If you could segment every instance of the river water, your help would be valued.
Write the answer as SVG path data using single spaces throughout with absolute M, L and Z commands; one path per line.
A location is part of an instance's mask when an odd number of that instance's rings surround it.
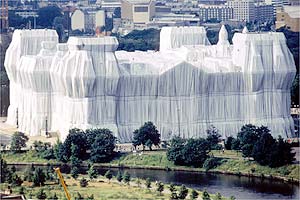
M 300 199 L 300 187 L 295 184 L 286 183 L 279 181 L 250 177 L 237 176 L 233 175 L 215 174 L 196 172 L 172 171 L 159 170 L 141 169 L 126 169 L 110 168 L 115 176 L 119 170 L 126 171 L 134 178 L 139 178 L 143 179 L 150 178 L 151 181 L 161 181 L 165 183 L 173 183 L 177 185 L 185 184 L 188 187 L 200 190 L 206 189 L 209 193 L 215 193 L 220 192 L 222 196 L 229 197 L 234 196 L 238 199 L 246 200 L 251 199 L 261 200 L 286 199 Z M 104 175 L 109 168 L 98 167 L 96 168 L 100 174 Z M 19 170 L 24 170 L 25 166 L 15 166 Z M 61 167 L 62 172 L 68 171 L 68 169 Z

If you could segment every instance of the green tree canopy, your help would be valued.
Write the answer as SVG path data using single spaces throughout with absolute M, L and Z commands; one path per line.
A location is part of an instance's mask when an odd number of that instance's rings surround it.
M 150 150 L 152 150 L 152 145 L 159 145 L 160 143 L 160 135 L 155 125 L 151 122 L 146 122 L 144 125 L 137 130 L 134 131 L 133 141 L 132 142 L 135 147 L 138 145 L 143 145 L 143 150 L 145 146 L 145 145 L 149 147 Z
M 24 133 L 20 132 L 15 132 L 12 137 L 11 143 L 10 145 L 10 149 L 15 152 L 20 152 L 22 148 L 25 148 L 26 147 L 26 143 L 29 139 Z
M 114 156 L 115 152 L 114 152 L 116 140 L 116 136 L 115 138 L 112 133 L 109 129 L 95 129 L 95 136 L 96 136 L 91 146 L 90 160 L 93 162 L 106 162 L 111 160 Z

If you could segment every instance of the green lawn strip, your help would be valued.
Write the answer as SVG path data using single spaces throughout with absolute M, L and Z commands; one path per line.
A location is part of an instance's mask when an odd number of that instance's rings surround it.
M 216 172 L 234 173 L 237 174 L 251 174 L 257 176 L 261 176 L 262 174 L 266 177 L 270 175 L 280 177 L 287 179 L 299 180 L 300 174 L 300 164 L 294 164 L 288 165 L 281 167 L 275 168 L 271 168 L 267 166 L 262 166 L 258 164 L 254 161 L 250 161 L 242 157 L 240 152 L 225 150 L 225 152 L 215 150 L 210 153 L 217 157 L 224 158 L 224 162 L 219 166 L 209 171 Z M 168 170 L 200 171 L 201 172 L 206 170 L 202 168 L 198 168 L 183 166 L 177 166 L 167 159 L 166 151 L 146 151 L 143 153 L 128 153 L 124 154 L 108 163 L 95 164 L 95 166 L 104 166 L 111 167 L 109 166 L 119 167 L 117 166 L 144 168 L 156 168 Z M 48 160 L 40 158 L 34 151 L 29 151 L 26 153 L 20 153 L 16 154 L 10 153 L 3 153 L 2 156 L 8 163 L 31 163 L 42 164 L 51 163 L 53 164 L 58 162 L 55 160 Z

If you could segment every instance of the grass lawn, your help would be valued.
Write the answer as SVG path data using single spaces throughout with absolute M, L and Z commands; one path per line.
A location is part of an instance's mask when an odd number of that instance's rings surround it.
M 57 163 L 57 161 L 53 159 L 54 160 L 49 160 L 41 158 L 38 155 L 35 151 L 29 150 L 29 151 L 21 153 L 17 153 L 15 154 L 10 152 L 2 153 L 1 152 L 1 157 L 9 163 L 19 163 L 17 162 L 23 163 L 21 162 L 30 163 L 32 162 L 37 163 Z
M 120 183 L 114 178 L 109 182 L 103 177 L 97 178 L 96 180 L 90 181 L 87 187 L 80 187 L 79 180 L 83 177 L 89 179 L 85 176 L 81 175 L 79 179 L 75 180 L 67 175 L 64 175 L 68 190 L 73 200 L 78 196 L 78 192 L 86 199 L 93 194 L 95 200 L 101 199 L 105 200 L 110 199 L 121 199 L 119 200 L 128 199 L 165 199 L 169 199 L 170 195 L 169 185 L 164 185 L 164 190 L 161 194 L 156 191 L 156 187 L 154 183 L 151 184 L 152 187 L 148 190 L 145 186 L 145 180 L 140 180 L 139 186 L 136 179 L 131 180 L 130 185 L 125 185 L 124 183 Z M 32 183 L 25 182 L 21 185 L 25 188 L 25 195 L 27 198 L 31 196 L 34 199 L 36 199 L 36 195 L 38 191 L 42 188 L 46 194 L 48 198 L 53 196 L 55 192 L 58 199 L 62 200 L 66 199 L 65 194 L 61 186 L 52 182 L 46 182 L 46 185 L 42 187 L 31 187 Z M 13 193 L 15 194 L 19 193 L 20 187 L 12 187 Z M 6 187 L 7 189 L 7 184 L 0 184 L 0 190 L 4 191 Z M 198 191 L 200 200 L 202 192 Z M 187 199 L 189 199 L 191 189 L 189 189 L 189 193 Z M 216 195 L 209 195 L 214 198 Z M 176 186 L 178 192 L 179 188 L 180 187 Z M 226 200 L 226 198 L 222 197 L 223 200 Z
M 224 152 L 216 150 L 213 150 L 210 154 L 216 157 L 220 158 L 224 158 L 224 162 L 219 166 L 211 171 L 218 171 L 227 172 L 248 174 L 249 173 L 254 174 L 260 176 L 262 175 L 267 176 L 271 175 L 274 176 L 279 176 L 291 179 L 299 180 L 300 174 L 300 164 L 292 164 L 277 168 L 271 168 L 266 166 L 262 166 L 258 164 L 254 161 L 250 161 L 243 158 L 241 153 L 236 151 L 226 150 Z M 159 150 L 161 151 L 146 151 L 140 155 L 139 153 L 133 154 L 131 153 L 125 154 L 115 159 L 109 163 L 104 163 L 107 165 L 113 165 L 117 166 L 120 165 L 134 167 L 158 167 L 166 169 L 178 169 L 200 171 L 206 171 L 202 168 L 197 168 L 182 166 L 176 166 L 171 162 L 167 160 L 166 151 Z M 2 156 L 8 163 L 26 162 L 43 163 L 57 163 L 56 160 L 48 160 L 40 158 L 34 151 L 29 151 L 26 153 L 15 154 L 9 153 L 3 153 Z

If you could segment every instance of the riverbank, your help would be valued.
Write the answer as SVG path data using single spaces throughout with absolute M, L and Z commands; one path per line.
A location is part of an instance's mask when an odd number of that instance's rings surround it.
M 181 171 L 202 172 L 228 174 L 242 176 L 258 177 L 263 179 L 267 178 L 275 180 L 281 180 L 287 182 L 299 184 L 300 178 L 300 164 L 294 164 L 276 168 L 271 168 L 267 166 L 262 166 L 253 161 L 244 159 L 240 153 L 233 151 L 226 151 L 224 153 L 219 151 L 213 151 L 212 154 L 222 160 L 221 164 L 215 168 L 207 171 L 203 168 L 198 168 L 182 166 L 177 166 L 167 160 L 166 151 L 146 151 L 142 153 L 131 153 L 123 154 L 119 157 L 108 163 L 98 163 L 94 166 L 104 167 L 125 168 L 152 169 L 163 170 L 174 170 Z M 46 160 L 38 157 L 34 151 L 30 151 L 20 154 L 14 154 L 6 153 L 1 156 L 10 164 L 42 164 L 46 165 L 47 163 L 54 164 L 63 164 L 58 162 L 55 160 Z

